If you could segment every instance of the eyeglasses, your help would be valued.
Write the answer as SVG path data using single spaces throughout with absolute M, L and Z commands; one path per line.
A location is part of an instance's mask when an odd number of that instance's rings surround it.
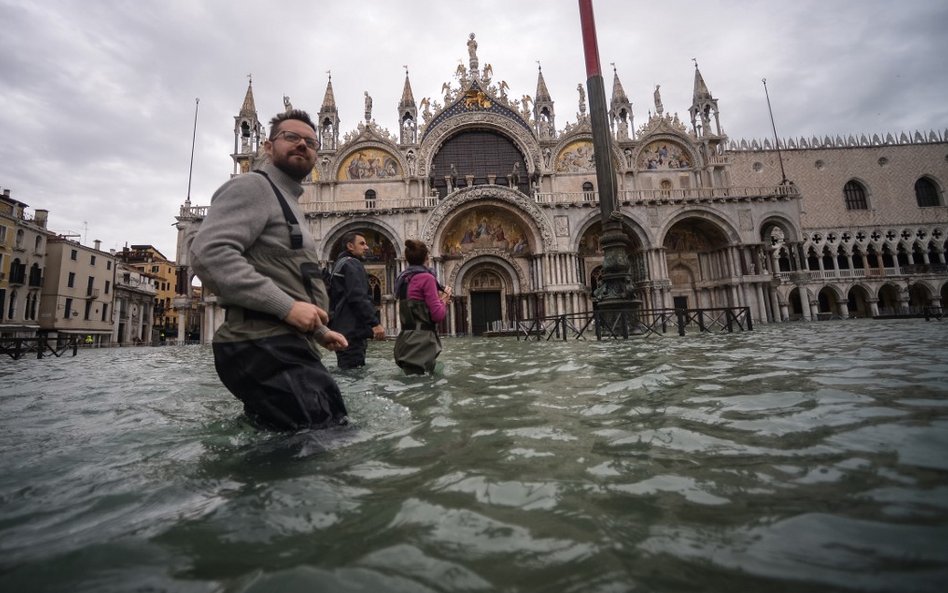
M 281 131 L 273 138 L 275 139 L 281 137 L 292 144 L 296 144 L 303 140 L 307 147 L 315 151 L 319 149 L 320 145 L 319 141 L 313 137 L 306 137 L 291 131 Z

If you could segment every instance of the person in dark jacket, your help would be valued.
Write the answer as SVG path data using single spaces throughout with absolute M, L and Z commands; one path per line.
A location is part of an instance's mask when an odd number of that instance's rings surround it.
M 346 249 L 334 266 L 330 283 L 331 301 L 333 305 L 329 326 L 333 330 L 345 336 L 349 344 L 348 348 L 336 351 L 337 362 L 339 369 L 349 369 L 364 366 L 368 338 L 384 341 L 385 331 L 380 322 L 372 300 L 367 274 L 363 262 L 368 246 L 364 235 L 351 231 L 343 237 Z

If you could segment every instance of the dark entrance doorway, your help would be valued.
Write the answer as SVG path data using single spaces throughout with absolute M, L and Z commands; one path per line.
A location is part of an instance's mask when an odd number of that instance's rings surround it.
M 688 296 L 674 296 L 673 299 L 673 304 L 675 309 L 678 310 L 684 309 L 688 309 Z
M 472 328 L 472 335 L 480 335 L 487 331 L 491 322 L 501 320 L 501 295 L 499 291 L 479 291 L 470 293 Z

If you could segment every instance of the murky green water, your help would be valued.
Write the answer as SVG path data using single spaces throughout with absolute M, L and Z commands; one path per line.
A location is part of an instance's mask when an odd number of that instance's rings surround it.
M 534 592 L 707 591 L 943 591 L 948 576 L 948 323 L 918 321 L 832 322 L 768 326 L 747 334 L 670 336 L 619 342 L 524 343 L 509 339 L 446 339 L 441 377 L 404 377 L 390 359 L 392 342 L 370 346 L 370 370 L 338 374 L 355 425 L 346 429 L 285 435 L 257 433 L 242 422 L 238 403 L 218 384 L 209 347 L 82 350 L 76 358 L 0 362 L 0 591 L 369 592 L 486 591 Z

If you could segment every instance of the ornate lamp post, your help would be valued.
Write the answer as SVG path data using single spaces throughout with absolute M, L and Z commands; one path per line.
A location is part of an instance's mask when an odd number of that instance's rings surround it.
M 587 77 L 587 83 L 597 179 L 603 230 L 600 240 L 604 255 L 601 282 L 593 297 L 600 310 L 629 311 L 641 304 L 631 298 L 630 283 L 630 263 L 627 255 L 630 241 L 622 229 L 621 217 L 616 207 L 616 181 L 613 167 L 610 132 L 607 117 L 604 83 L 601 71 L 592 5 L 592 0 L 579 0 L 582 31 Z

